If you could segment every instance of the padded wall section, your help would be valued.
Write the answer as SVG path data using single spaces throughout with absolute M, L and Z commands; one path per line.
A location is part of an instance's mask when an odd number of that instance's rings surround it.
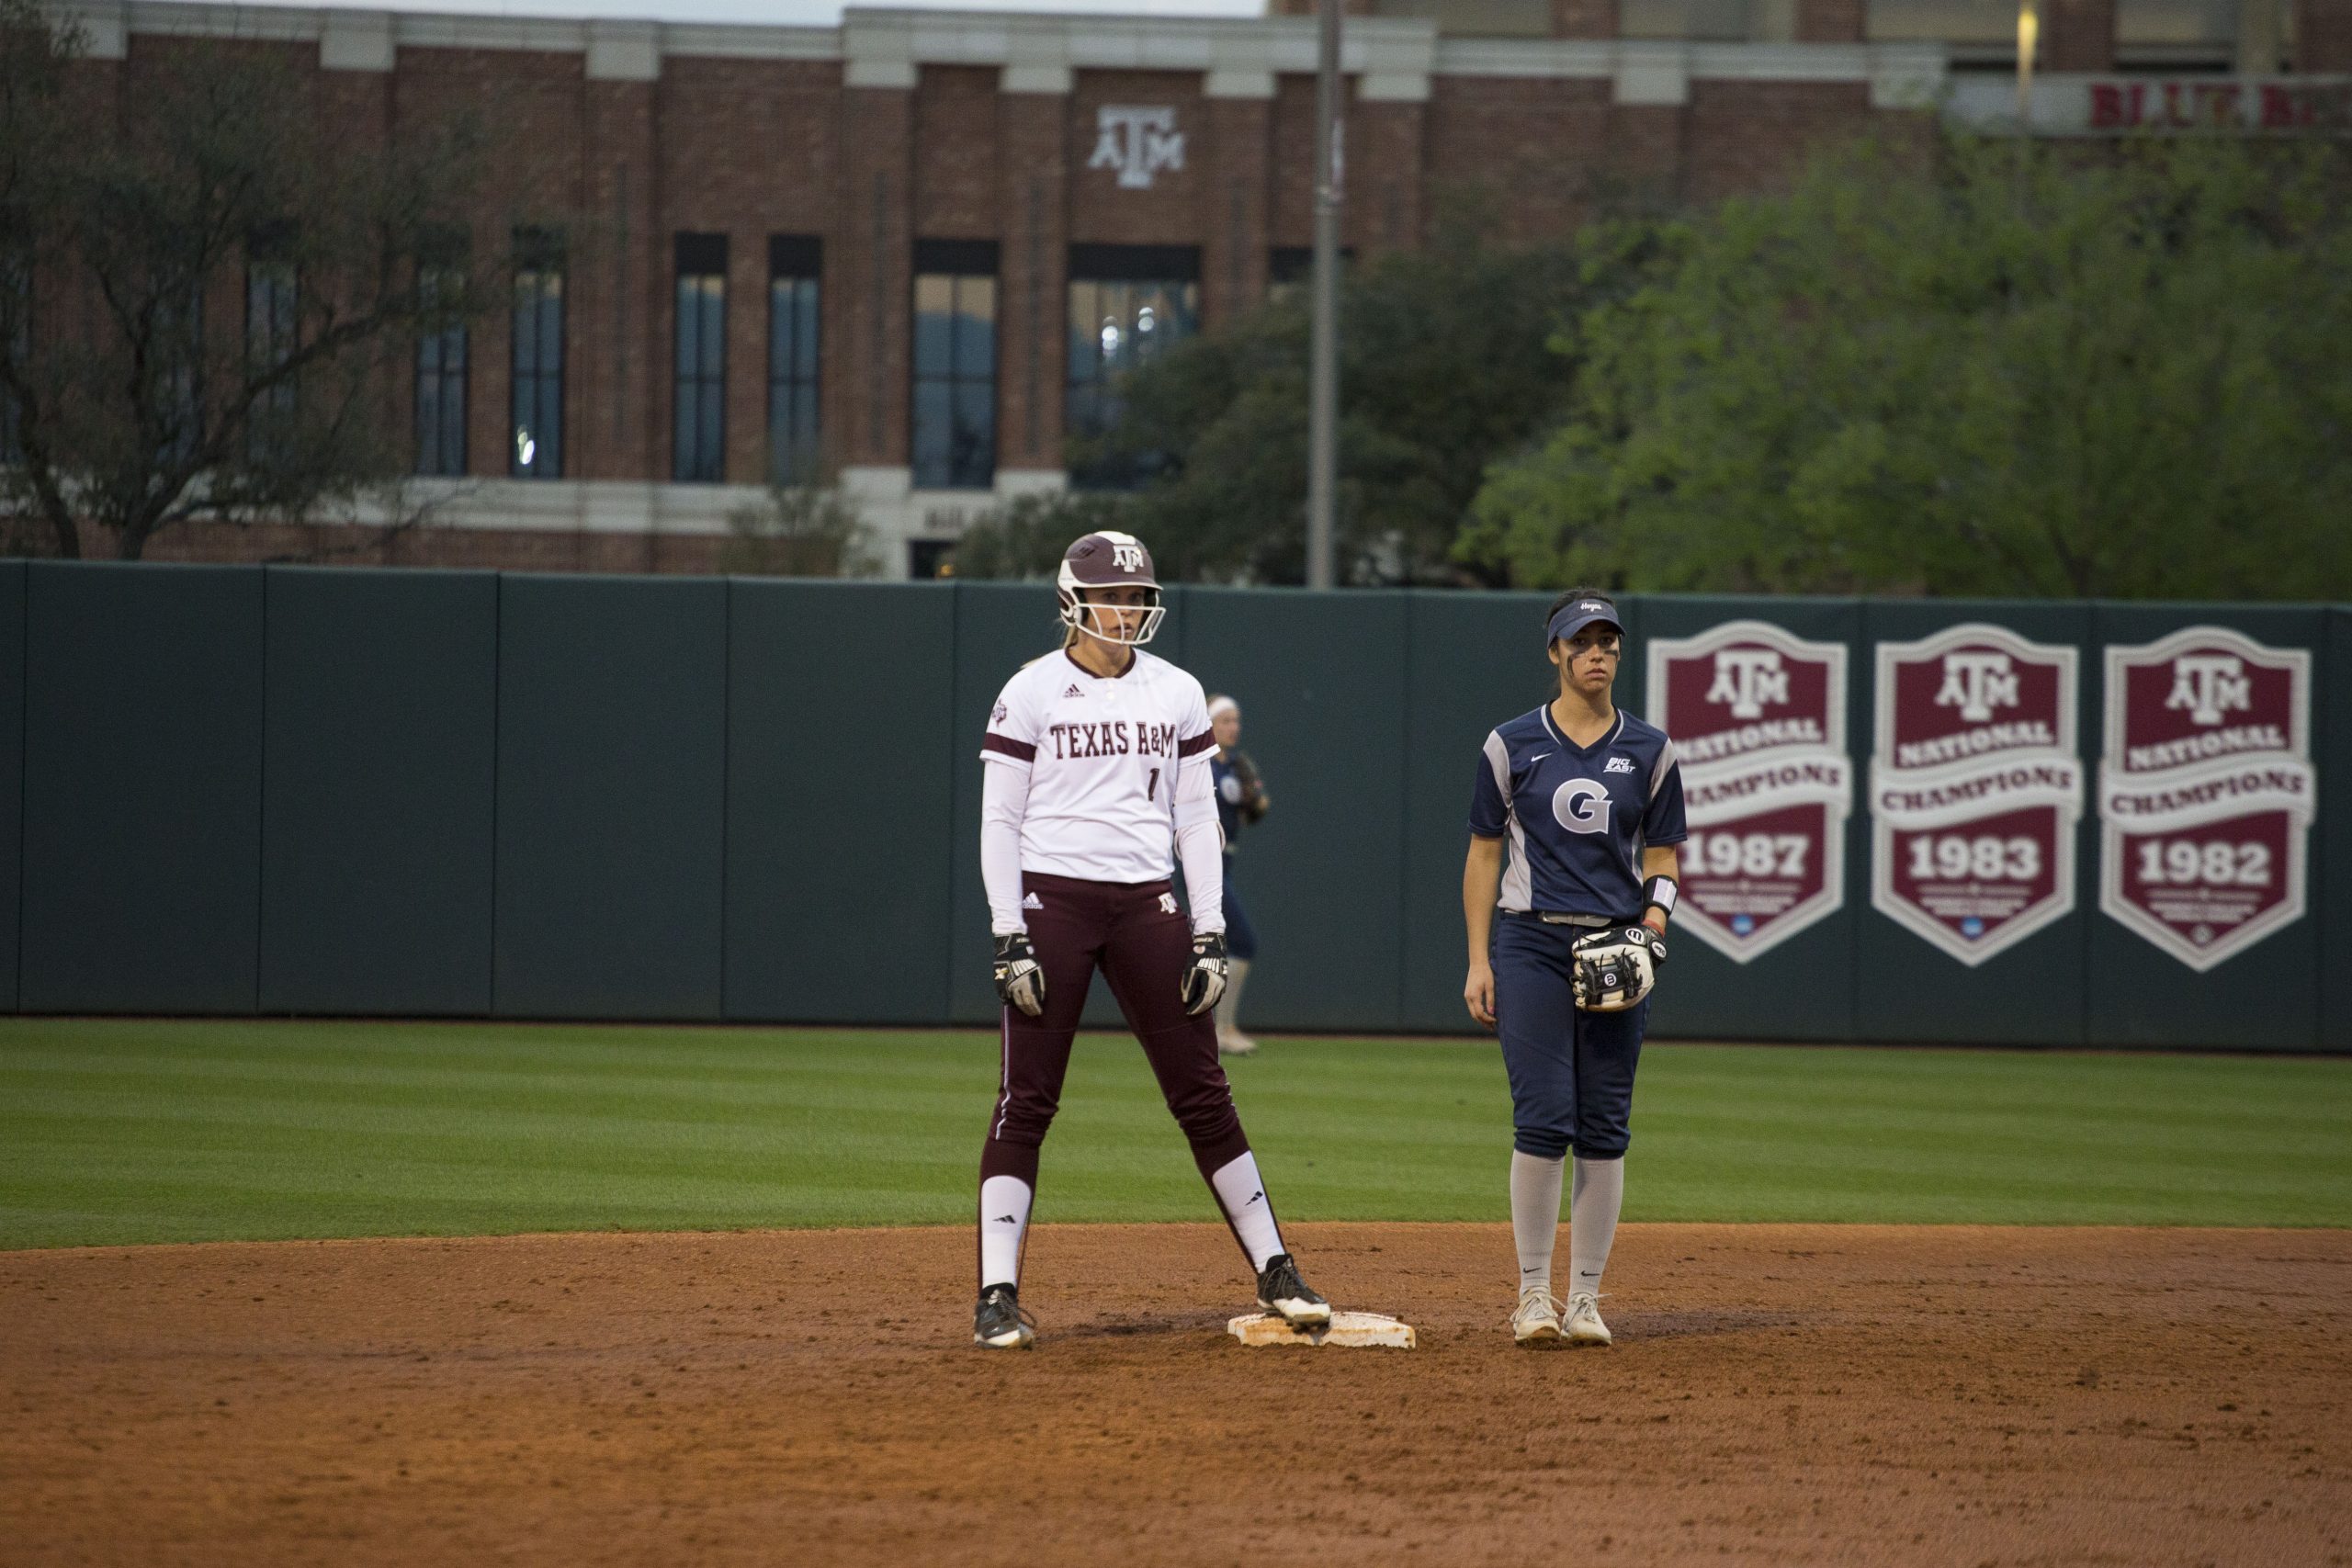
M 1690 1039 L 1840 1041 L 1855 1038 L 1854 953 L 1859 918 L 1868 908 L 1865 826 L 1857 803 L 1844 840 L 1841 900 L 1834 911 L 1742 964 L 1690 933 L 1689 908 L 1677 916 L 1670 937 L 1670 962 L 1657 992 L 1649 1032 L 1656 1037 Z M 1866 683 L 1851 654 L 1860 636 L 1860 604 L 1854 600 L 1677 596 L 1642 598 L 1631 609 L 1637 625 L 1631 657 L 1645 671 L 1650 644 L 1660 638 L 1691 638 L 1732 620 L 1761 620 L 1807 640 L 1842 643 L 1848 646 L 1848 755 L 1867 755 Z M 1643 692 L 1635 709 L 1673 734 L 1689 728 L 1636 680 L 1631 684 Z M 1686 863 L 1684 900 L 1695 897 Z
M 256 1005 L 259 903 L 264 576 L 262 569 L 40 563 L 28 567 L 21 1008 L 33 1012 L 251 1013 Z
M 1544 654 L 1543 615 L 1550 598 L 1538 594 L 1472 594 L 1418 592 L 1407 594 L 1406 741 L 1403 753 L 1403 979 L 1399 1027 L 1459 1033 L 1475 1029 L 1462 1000 L 1467 959 L 1461 891 L 1472 786 L 1485 737 L 1494 727 L 1546 701 L 1555 672 Z
M 2085 978 L 2089 928 L 2098 909 L 2098 839 L 2094 782 L 2098 730 L 2098 651 L 2087 606 L 2070 604 L 1940 601 L 1872 601 L 1863 605 L 1863 636 L 1852 657 L 1862 700 L 1851 737 L 1862 826 L 1857 870 L 1857 1032 L 1864 1041 L 2055 1045 L 2080 1045 L 2085 1038 L 2086 997 Z M 1973 964 L 1929 941 L 1873 906 L 1873 886 L 1896 868 L 1878 865 L 1870 781 L 1875 742 L 1877 649 L 1882 642 L 1914 643 L 1970 621 L 1990 623 L 2037 644 L 2075 648 L 2075 757 L 2084 766 L 2081 810 L 2071 836 L 2075 865 L 2072 911 Z M 1995 834 L 1959 823 L 1926 838 L 1973 840 Z M 1974 777 L 1965 758 L 1937 778 Z M 1995 708 L 1986 726 L 2011 716 Z
M 2343 955 L 2352 954 L 2352 609 L 2338 608 L 2328 611 L 2324 674 L 2321 682 L 2317 750 L 2321 808 L 2314 837 L 2321 914 L 2322 988 L 2320 1044 L 2330 1051 L 2352 1051 L 2352 964 Z
M 508 575 L 501 580 L 494 1011 L 507 1017 L 712 1019 L 721 1016 L 728 602 L 724 581 Z
M 2322 887 L 2312 876 L 2303 916 L 2201 973 L 2104 913 L 2093 920 L 2088 952 L 2089 1043 L 2095 1046 L 2160 1046 L 2210 1049 L 2307 1050 L 2317 1044 Z M 2272 647 L 2313 649 L 2313 728 L 2325 715 L 2321 644 L 2326 612 L 2318 609 L 2229 605 L 2102 604 L 2093 611 L 2102 653 L 2106 645 L 2143 646 L 2189 626 L 2219 625 Z M 2324 768 L 2326 738 L 2314 735 L 2313 761 Z M 2317 850 L 2321 835 L 2313 830 L 2301 848 L 2307 856 Z
M 1244 1019 L 1250 1028 L 1396 1028 L 1402 991 L 1407 612 L 1405 596 L 1193 588 L 1184 599 L 1186 662 L 1212 691 L 1230 693 L 1244 710 L 1241 746 L 1261 767 L 1273 809 L 1242 839 L 1235 879 L 1260 937 L 1261 955 L 1248 984 Z
M 951 909 L 942 892 L 948 881 L 954 762 L 947 743 L 956 718 L 952 666 L 956 589 L 944 584 L 886 585 L 743 579 L 729 582 L 726 1016 L 734 1019 L 934 1024 L 946 1019 Z
M 0 562 L 0 1009 L 14 1011 L 17 1005 L 22 832 L 23 743 L 26 637 L 25 604 L 27 570 L 23 562 Z
M 263 1012 L 481 1016 L 492 1009 L 498 582 L 494 574 L 270 568 L 267 578 L 260 1004 Z

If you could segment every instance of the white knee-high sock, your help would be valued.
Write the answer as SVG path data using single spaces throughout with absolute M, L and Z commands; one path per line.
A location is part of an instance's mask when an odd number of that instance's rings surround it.
M 1210 1179 L 1213 1190 L 1245 1249 L 1253 1270 L 1262 1272 L 1269 1259 L 1286 1251 L 1252 1153 L 1245 1152 L 1218 1168 Z
M 1521 1292 L 1538 1288 L 1549 1290 L 1560 1214 L 1565 1159 L 1536 1156 L 1513 1149 L 1510 1167 L 1510 1188 L 1513 1228 L 1520 1266 Z
M 1623 1156 L 1607 1159 L 1575 1158 L 1570 1201 L 1571 1294 L 1580 1292 L 1599 1294 L 1601 1277 L 1611 1250 L 1623 1197 Z
M 998 1175 L 985 1179 L 980 1187 L 979 1241 L 982 1289 L 1000 1284 L 1018 1285 L 1022 1244 L 1030 1216 L 1034 1194 L 1031 1186 L 1015 1176 Z

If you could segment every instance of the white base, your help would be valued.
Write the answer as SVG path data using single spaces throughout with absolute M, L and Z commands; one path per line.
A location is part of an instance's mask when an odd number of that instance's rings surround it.
M 1234 1317 L 1227 1325 L 1229 1333 L 1247 1347 L 1294 1345 L 1300 1346 L 1384 1347 L 1411 1349 L 1417 1347 L 1416 1330 L 1410 1325 L 1386 1315 L 1360 1312 L 1335 1312 L 1329 1326 L 1311 1330 L 1295 1329 L 1275 1314 L 1261 1313 Z

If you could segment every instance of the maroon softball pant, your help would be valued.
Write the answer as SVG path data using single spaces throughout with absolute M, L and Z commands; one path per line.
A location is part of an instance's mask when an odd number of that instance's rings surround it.
M 1024 873 L 1024 895 L 1034 895 L 1038 905 L 1025 908 L 1027 930 L 1046 979 L 1045 1013 L 1035 1020 L 1009 1006 L 1003 1009 L 1001 1085 L 982 1156 L 981 1179 L 1008 1174 L 1035 1187 L 1040 1146 L 1057 1111 L 1073 1042 L 1094 974 L 1100 967 L 1154 1072 L 1167 1105 L 1183 1132 L 1204 1179 L 1250 1149 L 1217 1053 L 1214 1020 L 1184 1013 L 1179 989 L 1191 960 L 1191 930 L 1168 881 L 1129 885 L 1092 881 Z

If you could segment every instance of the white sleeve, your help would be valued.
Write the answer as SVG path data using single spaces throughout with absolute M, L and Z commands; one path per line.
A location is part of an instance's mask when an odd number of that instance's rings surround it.
M 1025 931 L 1020 858 L 1020 843 L 1037 739 L 1037 723 L 1023 682 L 1017 674 L 1004 688 L 993 708 L 983 740 L 984 779 L 980 836 L 983 881 L 990 908 L 992 930 L 997 935 Z
M 1182 867 L 1194 932 L 1223 931 L 1226 924 L 1223 910 L 1223 834 L 1215 795 L 1210 761 L 1214 744 L 1204 696 L 1194 682 L 1184 716 L 1179 721 L 1179 754 L 1173 789 L 1173 810 L 1178 853 Z
M 1025 931 L 1025 919 L 1022 912 L 1023 886 L 1020 859 L 1020 844 L 1031 773 L 1028 765 L 994 765 L 984 767 L 984 788 L 981 807 L 980 847 L 983 881 L 989 908 L 992 932 L 999 935 Z

